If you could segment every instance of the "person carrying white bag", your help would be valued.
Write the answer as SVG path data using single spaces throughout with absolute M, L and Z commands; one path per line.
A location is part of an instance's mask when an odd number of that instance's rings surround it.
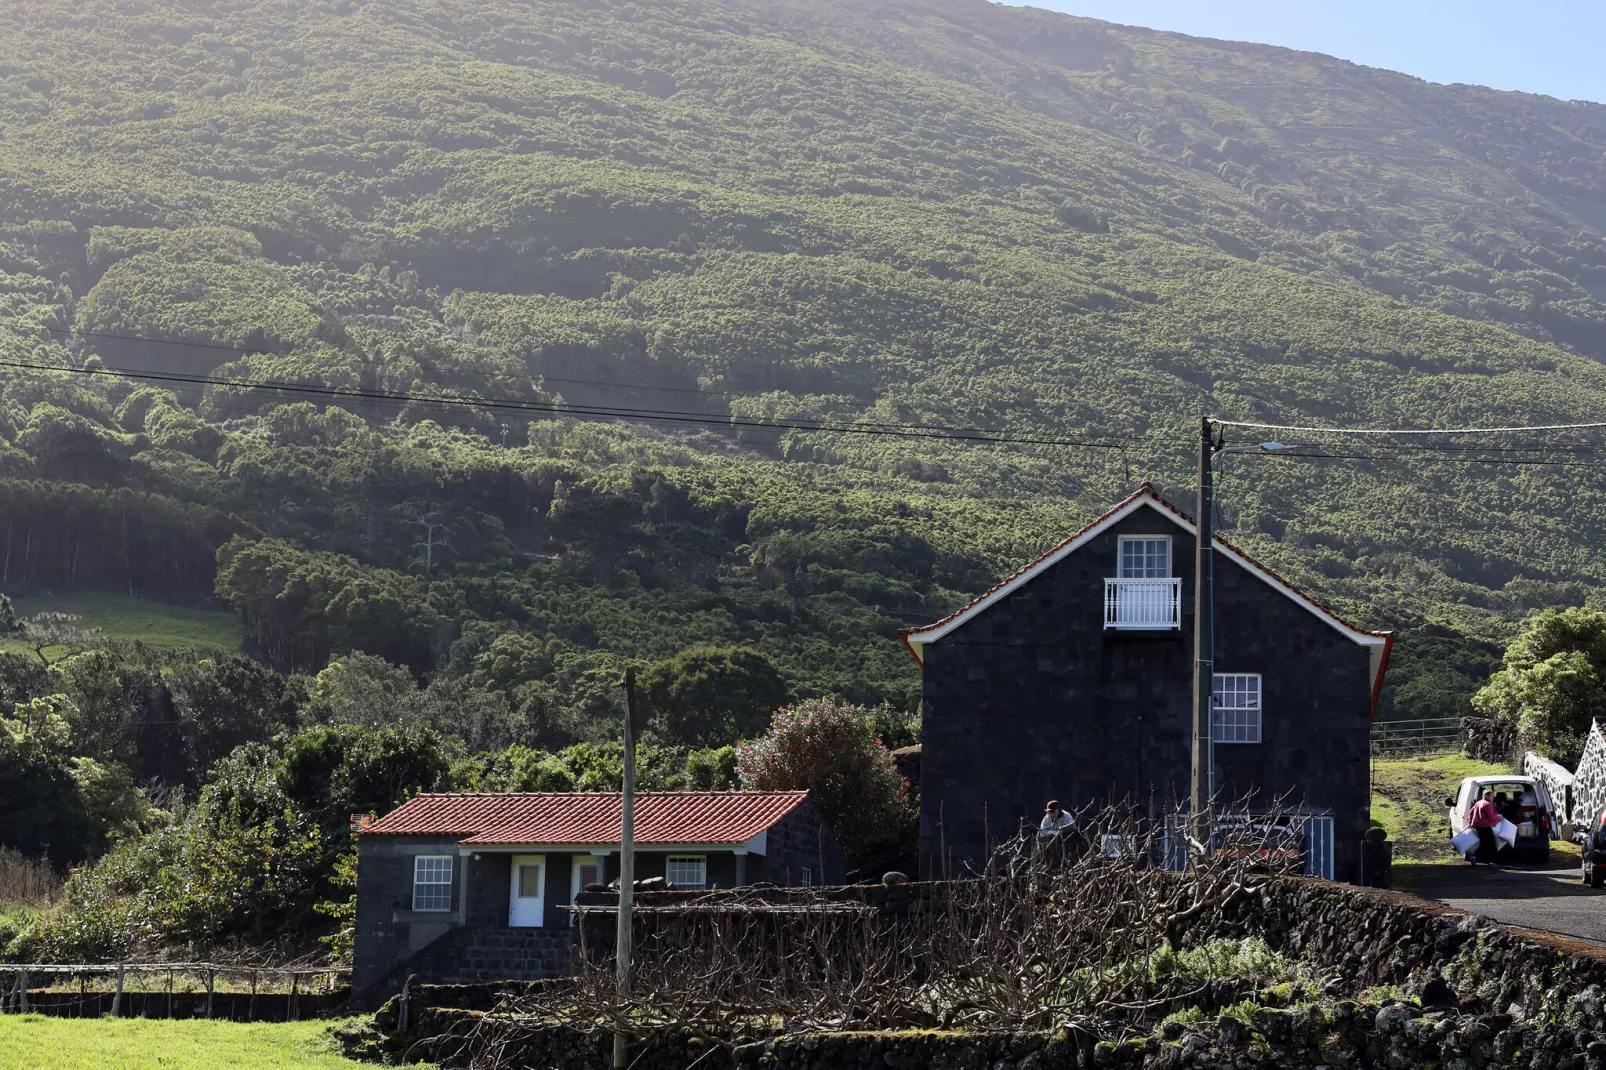
M 1516 829 L 1503 818 L 1495 804 L 1495 792 L 1488 788 L 1468 812 L 1469 828 L 1476 833 L 1478 840 L 1476 852 L 1467 854 L 1468 861 L 1477 864 L 1482 861 L 1495 866 L 1494 858 L 1500 847 L 1500 838 L 1496 830 L 1501 825 L 1510 826 L 1510 842 L 1514 842 Z

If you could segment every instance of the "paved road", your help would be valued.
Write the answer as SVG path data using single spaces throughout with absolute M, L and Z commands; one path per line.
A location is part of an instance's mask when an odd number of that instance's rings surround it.
M 1596 891 L 1582 884 L 1575 863 L 1567 868 L 1472 867 L 1462 862 L 1442 865 L 1395 867 L 1396 886 L 1406 891 L 1445 902 L 1451 906 L 1510 924 L 1545 930 L 1606 944 L 1606 889 Z

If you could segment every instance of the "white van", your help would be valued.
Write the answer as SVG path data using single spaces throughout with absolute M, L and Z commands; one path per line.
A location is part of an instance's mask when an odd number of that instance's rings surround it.
M 1554 808 L 1544 784 L 1534 777 L 1516 774 L 1502 774 L 1464 778 L 1456 796 L 1445 799 L 1449 811 L 1450 835 L 1452 839 L 1467 828 L 1469 811 L 1485 790 L 1496 791 L 1496 805 L 1500 812 L 1519 829 L 1512 851 L 1542 862 L 1548 860 L 1550 842 L 1558 837 L 1558 824 Z

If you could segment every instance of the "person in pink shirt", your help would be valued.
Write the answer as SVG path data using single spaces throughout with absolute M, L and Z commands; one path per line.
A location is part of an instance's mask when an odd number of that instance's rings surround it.
M 1498 846 L 1494 830 L 1502 819 L 1495 802 L 1495 792 L 1491 789 L 1483 792 L 1480 800 L 1473 804 L 1468 814 L 1468 822 L 1478 835 L 1480 843 L 1475 854 L 1470 857 L 1475 865 L 1481 860 L 1493 865 Z

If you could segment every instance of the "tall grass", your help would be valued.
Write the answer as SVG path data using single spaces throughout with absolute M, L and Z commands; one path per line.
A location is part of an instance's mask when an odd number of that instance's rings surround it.
M 49 907 L 60 896 L 64 882 L 53 870 L 47 859 L 32 859 L 11 848 L 0 847 L 0 907 L 25 906 L 39 908 Z

